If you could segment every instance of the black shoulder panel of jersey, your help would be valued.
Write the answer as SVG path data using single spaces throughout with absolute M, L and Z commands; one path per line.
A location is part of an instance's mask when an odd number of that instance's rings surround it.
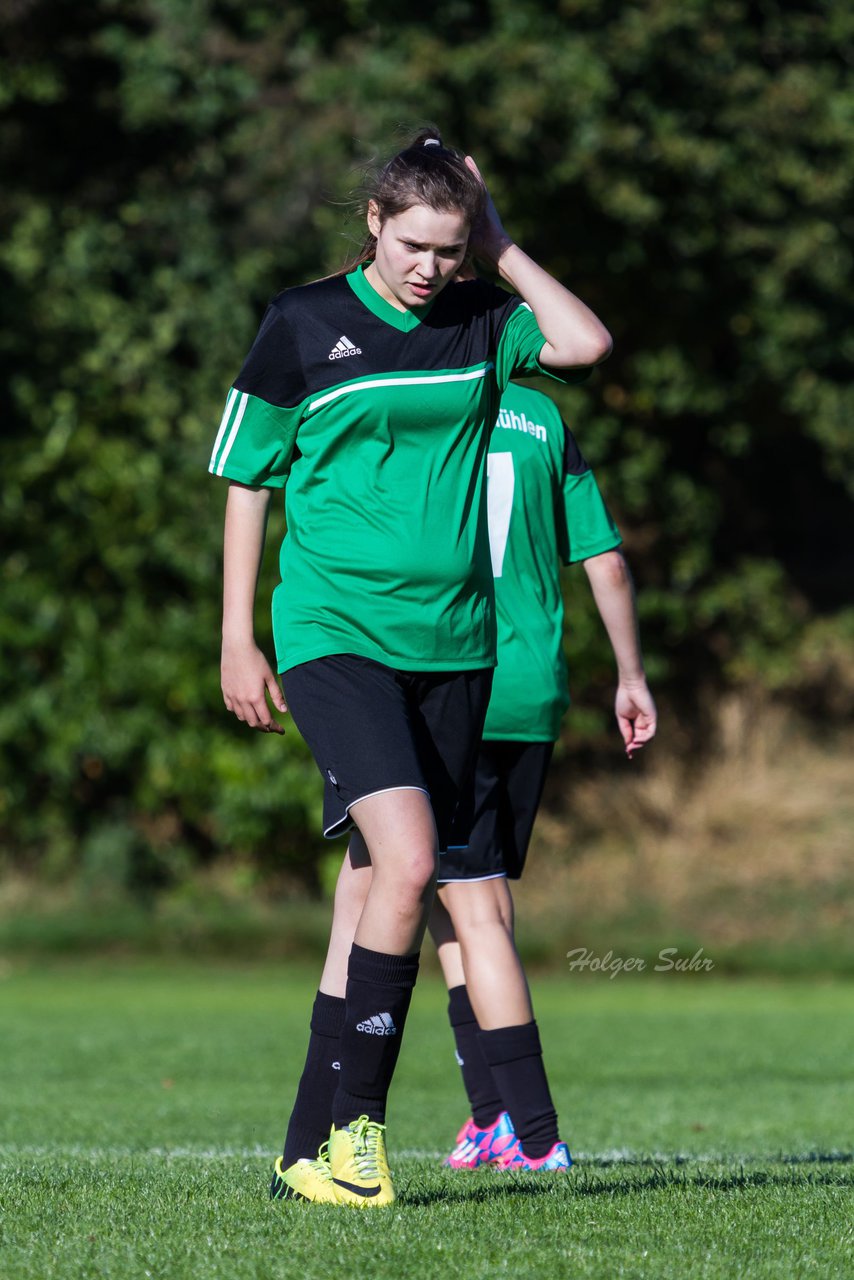
M 302 401 L 305 395 L 305 383 L 298 351 L 290 326 L 278 304 L 278 299 L 274 299 L 267 308 L 257 335 L 234 384 L 236 388 L 278 407 L 294 407 Z
M 563 464 L 564 476 L 580 476 L 589 471 L 590 467 L 583 456 L 572 432 L 564 422 L 564 443 Z
M 333 276 L 286 289 L 274 297 L 271 305 L 276 306 L 289 319 L 299 319 L 307 314 L 326 314 L 339 308 L 343 299 L 347 299 L 353 294 L 345 274 Z
M 450 284 L 440 296 L 426 323 L 435 327 L 463 322 L 488 325 L 491 342 L 497 345 L 506 322 L 517 308 L 522 304 L 522 299 L 491 283 L 478 279 Z

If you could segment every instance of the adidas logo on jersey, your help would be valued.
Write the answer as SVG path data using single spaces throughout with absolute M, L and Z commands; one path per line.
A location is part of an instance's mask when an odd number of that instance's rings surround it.
M 355 346 L 344 334 L 330 352 L 328 356 L 328 360 L 334 360 L 356 355 L 362 354 L 362 348 Z
M 389 1036 L 397 1034 L 397 1030 L 389 1013 L 385 1012 L 371 1017 L 357 1024 L 357 1030 L 368 1034 Z

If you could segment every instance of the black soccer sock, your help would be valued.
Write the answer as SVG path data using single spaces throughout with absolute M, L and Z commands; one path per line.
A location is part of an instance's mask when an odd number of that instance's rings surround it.
M 478 1039 L 479 1028 L 465 985 L 460 985 L 449 989 L 448 1016 L 455 1037 L 457 1061 L 460 1067 L 474 1122 L 480 1128 L 488 1128 L 503 1110 L 502 1099 Z
M 341 1071 L 332 1109 L 333 1123 L 337 1129 L 364 1114 L 373 1120 L 384 1124 L 387 1096 L 399 1053 L 406 1018 L 419 967 L 419 954 L 399 956 L 373 951 L 354 943 L 349 958 L 345 1018 L 340 1041 Z
M 302 1157 L 315 1158 L 321 1144 L 328 1139 L 332 1122 L 332 1102 L 340 1079 L 339 1040 L 345 1017 L 345 999 L 318 991 L 312 1011 L 308 1050 L 285 1140 L 282 1164 L 285 1169 Z
M 537 1024 L 533 1021 L 527 1024 L 478 1032 L 480 1043 L 516 1132 L 525 1155 L 535 1159 L 546 1155 L 558 1140 L 557 1119 L 546 1076 Z

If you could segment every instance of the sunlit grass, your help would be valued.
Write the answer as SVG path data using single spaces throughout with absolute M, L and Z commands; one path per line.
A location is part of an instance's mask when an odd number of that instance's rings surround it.
M 0 988 L 0 1034 L 4 1048 L 3 1108 L 0 1117 L 0 1272 L 5 1280 L 106 1277 L 210 1278 L 368 1276 L 377 1280 L 446 1276 L 714 1277 L 849 1274 L 852 1088 L 847 1027 L 854 1002 L 846 985 L 725 984 L 707 975 L 576 980 L 567 974 L 536 984 L 536 1004 L 563 1129 L 578 1163 L 567 1178 L 511 1178 L 497 1173 L 455 1174 L 438 1165 L 466 1111 L 437 983 L 427 980 L 417 991 L 389 1113 L 389 1146 L 399 1197 L 394 1209 L 366 1213 L 269 1202 L 266 1192 L 304 1048 L 314 974 L 283 969 L 151 964 L 120 968 L 95 965 L 7 972 Z

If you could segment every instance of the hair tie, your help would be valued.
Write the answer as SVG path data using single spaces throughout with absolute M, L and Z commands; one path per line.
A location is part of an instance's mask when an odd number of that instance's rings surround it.
M 435 145 L 441 147 L 442 143 L 437 139 L 433 138 L 429 138 L 424 141 L 423 146 L 427 147 L 428 146 Z

